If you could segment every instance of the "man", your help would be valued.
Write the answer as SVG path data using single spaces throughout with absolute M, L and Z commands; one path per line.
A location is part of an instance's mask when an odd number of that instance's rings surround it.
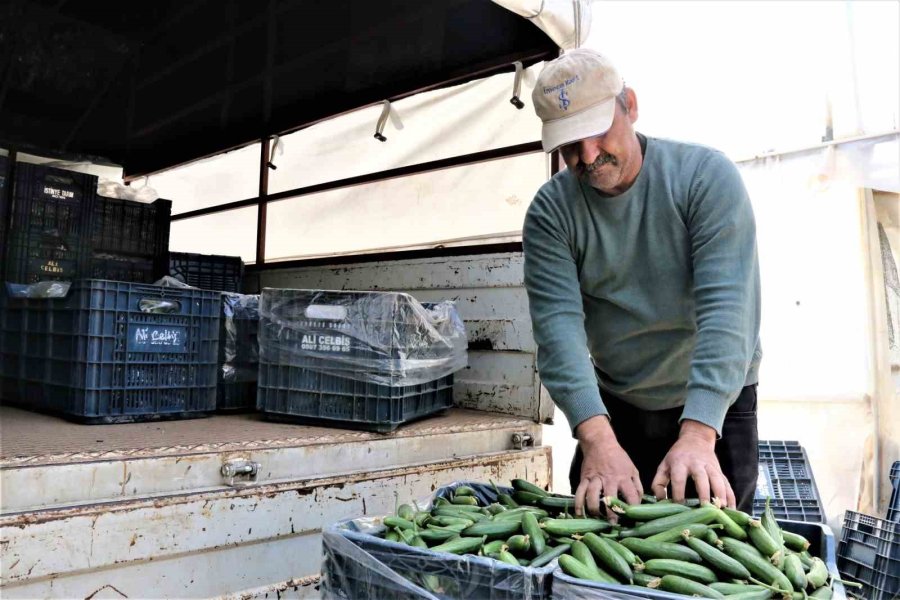
M 696 496 L 705 501 L 713 497 L 749 512 L 757 478 L 756 386 L 761 353 L 759 342 L 760 299 L 754 216 L 737 167 L 721 153 L 705 147 L 643 136 L 632 128 L 639 115 L 637 98 L 608 60 L 594 51 L 578 48 L 549 63 L 540 74 L 532 96 L 536 112 L 543 122 L 542 141 L 546 153 L 558 149 L 567 167 L 539 189 L 524 223 L 525 277 L 542 381 L 569 421 L 579 445 L 569 474 L 579 513 L 599 514 L 602 496 L 618 496 L 637 504 L 645 491 L 677 501 Z

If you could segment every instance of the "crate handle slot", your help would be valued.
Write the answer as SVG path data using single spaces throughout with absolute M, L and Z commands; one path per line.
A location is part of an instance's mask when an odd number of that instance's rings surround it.
M 343 306 L 325 305 L 308 305 L 305 310 L 305 316 L 309 319 L 337 321 L 344 321 L 347 317 L 347 308 Z
M 174 300 L 154 298 L 150 299 L 145 298 L 140 300 L 138 304 L 140 311 L 144 313 L 167 314 L 177 314 L 181 312 L 182 305 L 180 301 Z

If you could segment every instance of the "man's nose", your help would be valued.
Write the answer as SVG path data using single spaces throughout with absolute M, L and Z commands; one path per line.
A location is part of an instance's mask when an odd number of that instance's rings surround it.
M 597 159 L 600 154 L 599 146 L 593 138 L 588 140 L 582 140 L 577 143 L 578 155 L 581 162 L 586 165 L 590 165 Z

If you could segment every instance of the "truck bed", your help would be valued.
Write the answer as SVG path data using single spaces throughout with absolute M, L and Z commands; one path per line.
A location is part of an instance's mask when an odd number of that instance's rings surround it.
M 512 428 L 531 429 L 534 424 L 528 419 L 495 413 L 453 408 L 445 414 L 406 425 L 389 434 L 270 422 L 253 413 L 215 416 L 201 419 L 106 425 L 81 425 L 52 416 L 0 405 L 0 468 L 57 465 L 103 460 L 108 461 L 295 447 L 351 442 L 382 441 L 392 439 Z

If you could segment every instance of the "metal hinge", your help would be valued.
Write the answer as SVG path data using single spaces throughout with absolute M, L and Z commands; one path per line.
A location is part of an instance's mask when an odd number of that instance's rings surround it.
M 534 439 L 532 435 L 528 433 L 524 432 L 517 432 L 512 435 L 512 443 L 514 448 L 521 450 L 527 447 L 532 447 L 534 444 Z
M 227 485 L 234 487 L 239 487 L 249 485 L 257 482 L 259 472 L 261 467 L 260 463 L 251 461 L 244 459 L 234 459 L 228 461 L 223 464 L 220 470 L 222 475 L 226 480 Z M 236 477 L 247 478 L 240 481 L 235 482 Z

